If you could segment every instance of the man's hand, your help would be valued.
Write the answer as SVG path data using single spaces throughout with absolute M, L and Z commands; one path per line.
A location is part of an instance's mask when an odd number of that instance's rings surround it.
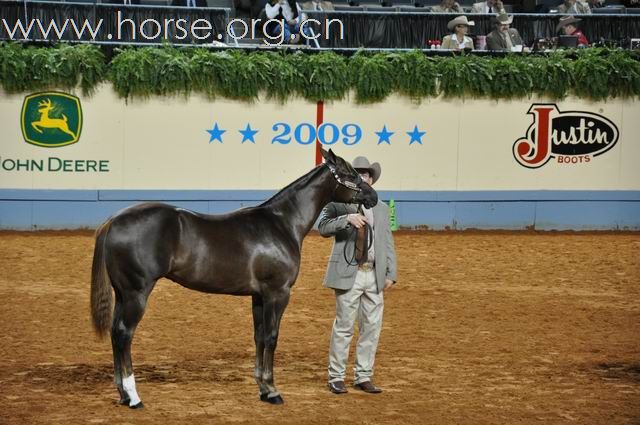
M 347 219 L 347 221 L 357 229 L 359 229 L 364 226 L 367 221 L 366 217 L 360 214 L 348 214 Z
M 393 280 L 387 279 L 385 281 L 384 289 L 382 290 L 386 291 L 391 288 L 394 284 Z

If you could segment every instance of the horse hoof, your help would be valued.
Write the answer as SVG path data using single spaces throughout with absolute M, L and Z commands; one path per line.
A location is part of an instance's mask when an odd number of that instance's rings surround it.
M 271 404 L 278 405 L 284 404 L 284 402 L 283 398 L 279 395 L 274 397 L 269 398 L 268 397 L 266 401 Z
M 124 405 L 129 406 L 130 402 L 130 399 L 126 398 L 128 399 L 123 399 L 121 398 L 118 403 L 121 405 Z
M 140 409 L 144 408 L 144 406 L 143 402 L 140 401 L 140 402 L 136 404 L 131 406 L 132 405 L 128 406 L 132 409 Z

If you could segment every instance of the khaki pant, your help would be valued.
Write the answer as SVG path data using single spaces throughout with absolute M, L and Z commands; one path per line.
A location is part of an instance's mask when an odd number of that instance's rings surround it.
M 373 374 L 374 362 L 382 324 L 383 310 L 384 305 L 382 292 L 378 294 L 374 270 L 366 271 L 358 270 L 354 285 L 350 290 L 335 290 L 336 298 L 336 317 L 334 322 L 330 344 L 329 363 L 328 371 L 329 375 L 329 382 L 341 381 L 345 379 L 350 344 L 353 334 L 356 317 L 359 323 L 359 336 L 355 356 L 355 377 L 354 384 L 370 381 Z

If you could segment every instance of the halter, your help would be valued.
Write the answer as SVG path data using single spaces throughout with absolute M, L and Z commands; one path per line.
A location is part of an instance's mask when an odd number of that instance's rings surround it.
M 326 165 L 329 169 L 333 175 L 338 184 L 358 193 L 362 191 L 362 189 L 358 187 L 359 186 L 355 183 L 347 181 L 343 181 L 338 175 L 336 169 L 330 165 L 326 162 L 323 164 Z M 358 174 L 358 178 L 360 178 L 359 176 Z M 354 196 L 355 198 L 355 193 Z

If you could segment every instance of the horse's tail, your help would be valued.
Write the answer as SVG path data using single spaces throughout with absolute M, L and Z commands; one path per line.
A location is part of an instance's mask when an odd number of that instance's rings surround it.
M 111 221 L 109 220 L 98 228 L 96 232 L 96 240 L 92 265 L 91 286 L 91 312 L 94 329 L 99 337 L 104 337 L 108 332 L 111 325 L 113 308 L 113 301 L 112 296 L 111 283 L 106 266 L 105 255 L 106 236 L 110 227 Z

